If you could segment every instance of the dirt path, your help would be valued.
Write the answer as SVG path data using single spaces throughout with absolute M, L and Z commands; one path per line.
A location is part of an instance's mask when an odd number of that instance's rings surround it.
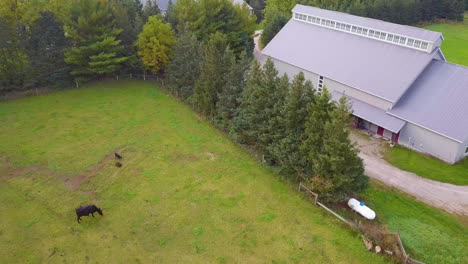
M 361 134 L 359 132 L 353 131 L 351 138 L 359 147 L 362 152 L 358 155 L 363 159 L 365 166 L 365 171 L 368 176 L 390 186 L 394 187 L 415 197 L 416 199 L 438 208 L 445 210 L 449 212 L 468 216 L 468 186 L 458 186 L 439 182 L 424 178 L 412 173 L 401 170 L 391 165 L 384 160 L 381 153 L 384 149 L 384 141 Z

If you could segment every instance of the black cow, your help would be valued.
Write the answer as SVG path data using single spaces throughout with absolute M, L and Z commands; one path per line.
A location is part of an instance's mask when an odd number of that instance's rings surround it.
M 114 154 L 117 159 L 122 159 L 122 157 L 119 153 L 115 152 Z
M 81 217 L 84 216 L 89 216 L 90 213 L 94 218 L 94 213 L 98 212 L 101 216 L 103 215 L 102 210 L 94 205 L 89 205 L 87 206 L 81 206 L 81 207 L 76 209 L 77 219 L 78 223 L 80 223 Z

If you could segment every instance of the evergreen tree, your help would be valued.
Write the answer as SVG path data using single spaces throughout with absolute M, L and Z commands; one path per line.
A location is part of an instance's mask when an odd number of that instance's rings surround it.
M 72 10 L 70 19 L 65 27 L 66 34 L 72 41 L 74 45 L 69 51 L 65 53 L 65 61 L 72 66 L 72 74 L 77 82 L 84 81 L 96 76 L 115 73 L 128 58 L 120 55 L 123 48 L 120 44 L 121 40 L 117 40 L 117 36 L 123 31 L 116 27 L 114 18 L 109 6 L 102 2 L 95 0 L 81 0 Z
M 195 82 L 199 79 L 200 73 L 200 65 L 202 54 L 202 48 L 200 43 L 192 32 L 187 29 L 185 29 L 178 35 L 174 49 L 174 54 L 171 61 L 168 65 L 167 70 L 167 75 L 171 86 L 175 91 L 177 95 L 185 99 L 186 99 L 192 96 Z
M 177 30 L 177 22 L 175 14 L 174 5 L 172 1 L 173 0 L 169 0 L 168 7 L 165 16 L 166 23 L 167 22 L 171 25 L 173 29 Z M 182 29 L 184 29 L 183 27 Z
M 264 74 L 263 85 L 262 83 L 263 88 L 261 92 L 261 97 L 256 100 L 258 114 L 257 115 L 257 138 L 261 151 L 268 155 L 268 158 L 270 158 L 267 149 L 269 145 L 273 142 L 275 134 L 274 127 L 270 126 L 270 120 L 275 114 L 275 106 L 279 100 L 284 100 L 285 97 L 277 98 L 280 81 L 280 78 L 278 78 L 278 72 L 275 67 L 272 61 L 268 60 L 263 67 Z
M 315 93 L 311 81 L 306 81 L 303 73 L 301 72 L 294 78 L 289 92 L 285 98 L 285 103 L 281 115 L 280 123 L 284 128 L 284 133 L 282 137 L 275 140 L 272 146 L 275 156 L 278 161 L 280 166 L 285 169 L 290 173 L 294 173 L 302 176 L 310 172 L 311 164 L 306 157 L 308 153 L 306 153 L 300 148 L 302 143 L 306 140 L 305 125 L 309 114 L 308 110 L 314 102 Z
M 142 69 L 142 65 L 138 59 L 135 43 L 139 34 L 142 30 L 143 26 L 143 20 L 142 15 L 143 11 L 141 2 L 138 0 L 115 0 L 109 1 L 116 23 L 116 27 L 117 27 L 123 30 L 118 36 L 118 40 L 121 40 L 121 44 L 123 47 L 122 55 L 129 58 L 124 63 L 122 69 L 133 71 L 138 71 Z
M 347 198 L 349 194 L 363 191 L 368 185 L 368 178 L 364 173 L 364 168 L 362 160 L 358 155 L 358 150 L 351 142 L 349 138 L 349 133 L 352 118 L 350 114 L 350 107 L 347 103 L 346 99 L 342 97 L 337 105 L 330 114 L 330 119 L 325 123 L 323 144 L 321 153 L 312 157 L 314 172 L 313 176 L 310 178 L 313 189 L 320 193 L 321 199 L 328 200 L 343 200 Z
M 331 96 L 325 86 L 321 93 L 317 93 L 314 98 L 314 103 L 309 106 L 307 119 L 305 125 L 305 139 L 300 147 L 300 151 L 306 154 L 306 160 L 307 164 L 311 164 L 315 157 L 317 157 L 323 150 L 323 142 L 325 135 L 325 125 L 330 119 L 331 113 L 334 107 L 331 102 Z M 313 168 L 305 168 L 306 171 L 311 171 Z
M 28 63 L 26 54 L 24 50 L 25 36 L 23 32 L 23 26 L 19 24 L 16 26 L 8 23 L 7 21 L 0 17 L 0 91 L 6 92 L 7 91 L 23 89 L 25 84 L 24 82 L 28 69 Z
M 272 141 L 275 134 L 270 125 L 270 118 L 273 116 L 275 103 L 277 102 L 276 96 L 279 83 L 278 72 L 275 68 L 273 62 L 269 59 L 262 68 L 255 62 L 247 76 L 247 84 L 242 96 L 242 100 L 238 115 L 236 119 L 236 128 L 244 141 L 257 147 L 263 153 L 268 154 L 267 148 Z
M 284 13 L 277 11 L 273 11 L 271 13 L 270 12 L 271 18 L 264 21 L 264 29 L 260 39 L 260 41 L 263 47 L 265 47 L 284 26 L 289 20 L 289 15 L 285 15 Z
M 169 63 L 173 51 L 173 47 L 175 43 L 175 38 L 174 33 L 169 24 L 164 22 L 161 17 L 155 16 L 151 16 L 146 24 L 144 25 L 143 30 L 139 35 L 136 43 L 138 50 L 138 54 L 142 61 L 143 65 L 154 73 L 156 73 L 163 69 L 165 65 Z
M 289 77 L 285 73 L 278 81 L 278 85 L 272 97 L 273 106 L 269 114 L 270 116 L 267 124 L 268 126 L 269 136 L 271 139 L 266 148 L 265 152 L 267 155 L 268 161 L 273 164 L 278 164 L 280 162 L 279 158 L 278 151 L 283 151 L 278 149 L 278 142 L 285 138 L 287 133 L 286 128 L 285 119 L 283 115 L 285 106 L 285 99 L 288 95 L 291 87 Z
M 255 59 L 246 75 L 246 86 L 242 93 L 240 106 L 234 120 L 235 129 L 241 143 L 251 144 L 251 145 L 255 144 L 258 134 L 257 130 L 258 130 L 256 121 L 258 120 L 257 115 L 259 111 L 260 113 L 263 109 L 257 107 L 257 100 L 262 94 L 264 73 L 259 64 Z M 257 110 L 261 109 L 261 111 Z
M 254 49 L 253 36 L 255 29 L 255 17 L 251 16 L 247 8 L 239 5 L 233 5 L 231 1 L 227 0 L 179 0 L 174 5 L 174 16 L 178 28 L 187 26 L 201 41 L 206 42 L 211 35 L 217 32 L 224 33 L 227 37 L 231 48 L 238 55 L 244 50 L 250 55 Z
M 67 47 L 68 49 L 68 43 L 65 37 L 62 24 L 58 21 L 53 13 L 49 12 L 42 12 L 40 17 L 34 22 L 31 28 L 31 35 L 29 39 L 28 47 L 27 51 L 29 56 L 32 70 L 30 77 L 32 84 L 36 87 L 52 87 L 69 84 L 71 80 L 70 71 L 70 67 L 64 62 L 64 52 Z
M 214 117 L 216 113 L 216 106 L 220 90 L 225 84 L 225 79 L 224 77 L 227 72 L 228 67 L 224 57 L 225 52 L 228 47 L 228 41 L 226 35 L 219 33 L 212 34 L 204 48 L 202 61 L 200 67 L 200 77 L 195 86 L 194 93 L 194 102 L 197 109 L 210 118 Z
M 244 89 L 246 84 L 245 79 L 245 74 L 248 69 L 251 62 L 245 52 L 241 53 L 240 57 L 237 61 L 235 54 L 230 49 L 224 54 L 225 60 L 229 66 L 226 76 L 225 84 L 218 96 L 219 99 L 217 105 L 217 122 L 221 128 L 228 131 L 234 128 L 232 123 L 240 104 L 240 100 L 242 92 Z

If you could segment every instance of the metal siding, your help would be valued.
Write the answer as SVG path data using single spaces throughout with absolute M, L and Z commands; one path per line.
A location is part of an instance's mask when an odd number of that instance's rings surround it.
M 399 144 L 411 149 L 415 150 L 419 152 L 426 153 L 437 158 L 442 160 L 448 163 L 455 163 L 459 159 L 458 154 L 461 144 L 448 138 L 442 136 L 423 128 L 407 122 L 401 131 L 400 134 Z
M 392 103 L 383 99 L 374 96 L 353 88 L 340 83 L 330 79 L 324 77 L 324 84 L 330 93 L 337 92 L 342 93 L 348 96 L 352 97 L 383 110 L 387 110 L 392 107 Z M 313 84 L 315 89 L 317 89 L 317 83 L 319 75 L 305 70 L 279 60 L 271 58 L 275 66 L 278 71 L 280 76 L 286 73 L 291 79 L 300 72 L 303 72 L 306 79 L 310 80 Z
M 394 107 L 389 113 L 402 119 L 460 142 L 465 142 L 468 138 L 468 67 L 448 63 L 442 61 L 434 60 L 404 96 Z
M 392 103 L 383 99 L 374 96 L 353 88 L 327 78 L 324 78 L 324 83 L 327 88 L 331 93 L 336 92 L 344 94 L 347 96 L 354 98 L 371 105 L 386 111 L 392 107 Z
M 301 5 L 299 4 L 294 7 L 292 11 L 295 12 L 307 14 L 348 23 L 353 24 L 364 27 L 366 27 L 406 36 L 428 41 L 432 42 L 436 42 L 442 35 L 441 33 L 410 26 L 401 25 L 380 20 L 352 15 L 340 12 L 317 8 L 316 7 Z
M 466 150 L 468 147 L 468 139 L 462 144 L 460 144 L 459 150 L 456 157 L 456 161 L 458 161 L 465 158 L 468 158 L 468 153 L 467 155 Z
M 263 51 L 263 54 L 295 66 L 302 69 L 319 74 L 325 77 L 390 102 L 396 102 L 430 62 L 434 55 L 424 52 L 370 39 L 364 37 L 309 24 L 291 19 L 279 33 L 272 40 Z
M 270 58 L 273 62 L 275 66 L 275 67 L 278 71 L 278 75 L 281 76 L 285 74 L 287 74 L 290 79 L 294 78 L 298 73 L 303 72 L 305 79 L 310 80 L 312 83 L 315 89 L 317 89 L 317 85 L 318 75 L 314 73 L 304 70 L 295 66 L 276 59 L 274 58 Z

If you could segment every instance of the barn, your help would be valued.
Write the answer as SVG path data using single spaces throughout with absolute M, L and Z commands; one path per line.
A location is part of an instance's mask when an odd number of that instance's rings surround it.
M 468 68 L 447 62 L 440 48 L 444 39 L 441 33 L 414 27 L 401 25 L 298 4 L 292 11 L 292 18 L 264 49 L 262 53 L 273 61 L 280 74 L 286 73 L 291 77 L 302 71 L 307 79 L 311 80 L 318 91 L 326 87 L 335 101 L 345 96 L 350 103 L 355 119 L 355 126 L 359 127 L 388 140 L 419 152 L 425 153 L 449 163 L 454 163 L 468 155 Z

